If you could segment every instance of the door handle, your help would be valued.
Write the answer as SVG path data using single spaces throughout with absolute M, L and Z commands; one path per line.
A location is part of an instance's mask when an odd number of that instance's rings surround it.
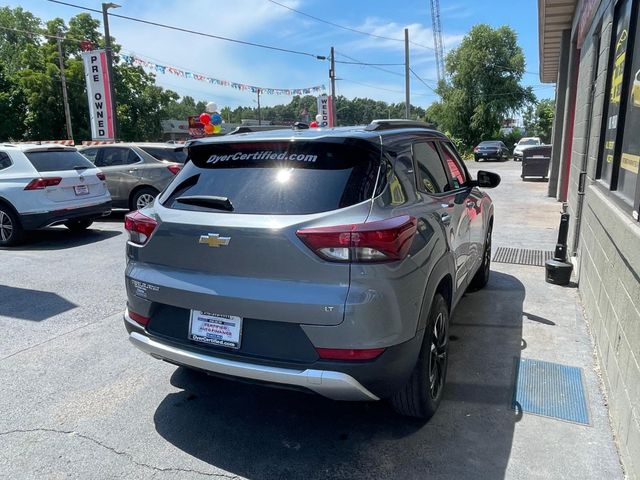
M 475 208 L 476 204 L 476 202 L 474 201 L 467 201 L 466 204 L 467 208 Z
M 447 213 L 442 213 L 440 217 L 441 221 L 444 225 L 449 225 L 451 222 L 451 215 Z
M 128 170 L 128 173 L 134 173 L 138 171 L 137 167 L 136 169 L 132 169 Z

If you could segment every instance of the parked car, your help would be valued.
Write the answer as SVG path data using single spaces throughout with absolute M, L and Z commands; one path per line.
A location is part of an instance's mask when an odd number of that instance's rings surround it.
M 81 148 L 80 152 L 104 172 L 108 188 L 112 198 L 114 207 L 134 210 L 142 208 L 153 202 L 155 198 L 175 177 L 182 168 L 182 164 L 158 159 L 143 149 L 143 145 L 128 143 L 119 143 L 108 145 L 98 145 Z
M 523 154 L 523 150 L 529 147 L 542 145 L 541 139 L 538 137 L 524 137 L 515 145 L 513 153 L 513 157 L 514 161 L 522 161 Z
M 41 229 L 52 225 L 63 224 L 72 231 L 79 231 L 87 229 L 94 219 L 108 215 L 111 211 L 111 199 L 105 184 L 104 174 L 73 148 L 54 145 L 10 144 L 0 144 L 0 246 L 10 246 L 19 243 L 25 231 Z
M 636 107 L 640 107 L 640 70 L 637 71 L 634 80 L 632 94 L 632 104 Z
M 482 288 L 489 279 L 494 206 L 480 187 L 497 187 L 500 176 L 482 171 L 473 180 L 449 138 L 420 122 L 385 120 L 365 126 L 333 129 L 279 130 L 196 140 L 189 143 L 189 161 L 176 179 L 153 205 L 125 216 L 125 227 L 128 232 L 126 277 L 127 305 L 123 319 L 132 344 L 157 359 L 216 375 L 309 390 L 337 400 L 389 400 L 400 414 L 429 419 L 441 402 L 447 369 L 449 317 L 467 288 Z
M 492 159 L 506 161 L 509 157 L 509 150 L 503 142 L 499 141 L 483 141 L 474 148 L 474 157 L 475 161 Z

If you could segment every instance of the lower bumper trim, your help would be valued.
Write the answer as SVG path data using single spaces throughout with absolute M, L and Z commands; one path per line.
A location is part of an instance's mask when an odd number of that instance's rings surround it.
M 133 330 L 129 336 L 129 340 L 139 349 L 155 358 L 170 361 L 178 364 L 216 373 L 261 381 L 301 387 L 306 388 L 328 398 L 336 400 L 361 401 L 380 400 L 377 396 L 372 393 L 351 376 L 341 372 L 311 369 L 297 370 L 266 366 L 213 357 L 176 348 L 157 341 Z

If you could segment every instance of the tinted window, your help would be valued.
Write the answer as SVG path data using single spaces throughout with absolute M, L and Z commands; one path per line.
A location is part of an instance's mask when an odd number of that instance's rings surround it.
M 538 140 L 530 139 L 528 140 L 522 140 L 517 144 L 520 145 L 538 145 L 540 142 Z
M 117 166 L 125 165 L 138 162 L 140 159 L 132 149 L 121 147 L 110 147 L 102 149 L 102 156 L 97 160 L 96 166 L 102 167 Z
M 0 170 L 8 168 L 12 163 L 9 157 L 6 153 L 2 152 L 0 152 Z
M 146 147 L 140 147 L 142 150 L 151 155 L 155 158 L 159 160 L 167 161 L 172 162 L 185 163 L 187 155 L 183 148 L 175 148 L 150 147 L 144 146 Z
M 455 189 L 460 187 L 465 184 L 467 180 L 464 168 L 450 144 L 442 143 L 443 154 L 450 174 L 452 179 L 452 187 Z
M 81 153 L 83 155 L 87 158 L 93 163 L 95 163 L 97 154 L 98 154 L 98 149 L 85 149 L 87 150 L 82 150 Z
M 425 142 L 423 143 L 417 143 L 413 145 L 413 154 L 416 166 L 416 175 L 419 189 L 428 193 L 440 193 L 446 191 L 448 186 L 448 181 L 444 167 L 435 146 L 432 142 Z
M 24 152 L 26 156 L 34 167 L 39 172 L 45 172 L 71 170 L 85 168 L 92 168 L 95 166 L 76 150 L 45 150 L 43 151 Z
M 212 196 L 227 197 L 233 206 L 233 213 L 260 214 L 308 214 L 338 209 L 359 203 L 372 197 L 379 168 L 380 152 L 362 141 L 359 145 L 317 142 L 278 142 L 194 145 L 188 150 L 191 161 L 187 163 L 181 175 L 185 180 L 178 184 L 164 205 L 170 208 L 189 210 L 209 210 L 204 207 L 183 204 L 175 200 L 181 196 Z

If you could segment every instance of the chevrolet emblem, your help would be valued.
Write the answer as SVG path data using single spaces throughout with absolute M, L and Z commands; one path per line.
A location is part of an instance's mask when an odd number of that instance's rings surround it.
M 200 244 L 206 244 L 210 247 L 215 247 L 217 248 L 221 246 L 227 246 L 230 241 L 230 237 L 221 237 L 217 234 L 209 233 L 210 234 L 200 236 L 199 241 Z

